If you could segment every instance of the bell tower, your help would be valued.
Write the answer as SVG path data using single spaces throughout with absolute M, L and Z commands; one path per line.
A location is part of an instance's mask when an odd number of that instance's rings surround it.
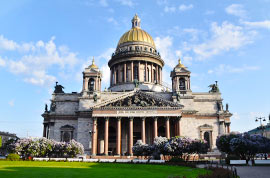
M 83 88 L 82 90 L 84 94 L 91 94 L 102 91 L 101 90 L 101 82 L 102 74 L 98 67 L 98 66 L 95 65 L 94 57 L 93 56 L 92 64 L 86 68 L 85 69 L 83 73 Z
M 179 62 L 175 67 L 171 73 L 170 76 L 172 79 L 172 88 L 173 92 L 183 94 L 188 94 L 186 93 L 191 92 L 190 85 L 190 76 L 191 72 L 181 63 L 181 59 L 179 58 L 178 62 Z

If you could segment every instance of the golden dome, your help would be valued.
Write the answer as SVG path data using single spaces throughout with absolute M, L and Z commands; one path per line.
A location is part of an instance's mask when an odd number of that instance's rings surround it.
M 96 66 L 94 60 L 94 56 L 92 62 L 92 63 L 89 67 L 89 68 L 98 69 L 98 66 Z
M 128 42 L 145 42 L 151 44 L 155 49 L 155 45 L 154 41 L 150 35 L 145 31 L 140 28 L 140 20 L 136 13 L 132 20 L 132 29 L 127 32 L 123 34 L 118 43 L 117 47 L 118 47 L 122 44 Z
M 178 62 L 180 62 L 174 67 L 177 68 L 185 68 L 185 66 L 181 63 L 181 59 L 179 58 Z

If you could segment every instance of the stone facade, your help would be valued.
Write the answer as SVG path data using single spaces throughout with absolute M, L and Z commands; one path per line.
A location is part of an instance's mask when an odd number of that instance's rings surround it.
M 230 118 L 232 115 L 228 109 L 228 104 L 224 110 L 223 106 L 222 99 L 217 83 L 210 85 L 211 89 L 209 92 L 196 93 L 191 91 L 190 72 L 179 60 L 179 64 L 175 67 L 171 73 L 172 82 L 171 87 L 165 86 L 162 80 L 162 69 L 164 62 L 158 52 L 156 51 L 154 42 L 149 34 L 140 29 L 140 20 L 136 15 L 132 20 L 132 29 L 121 37 L 116 50 L 108 64 L 111 70 L 110 87 L 106 91 L 101 91 L 101 85 L 102 73 L 93 61 L 92 65 L 86 68 L 83 73 L 83 84 L 81 93 L 64 93 L 61 85 L 56 84 L 54 92 L 52 96 L 50 109 L 46 109 L 42 116 L 44 117 L 44 127 L 43 136 L 52 139 L 59 141 L 67 141 L 74 139 L 83 144 L 87 154 L 96 155 L 132 155 L 132 146 L 137 140 L 141 140 L 145 143 L 151 144 L 156 136 L 164 136 L 168 137 L 181 136 L 189 137 L 195 139 L 205 139 L 209 144 L 209 149 L 215 149 L 215 144 L 217 136 L 230 132 Z M 132 34 L 137 34 L 137 38 Z

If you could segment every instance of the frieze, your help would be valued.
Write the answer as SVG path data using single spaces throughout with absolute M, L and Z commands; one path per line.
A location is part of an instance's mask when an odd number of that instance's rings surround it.
M 220 102 L 224 99 L 194 99 L 194 102 Z

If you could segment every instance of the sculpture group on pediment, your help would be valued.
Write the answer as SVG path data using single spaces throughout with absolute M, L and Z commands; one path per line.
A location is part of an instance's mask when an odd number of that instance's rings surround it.
M 156 106 L 157 107 L 161 107 L 170 106 L 169 104 L 155 99 L 154 98 L 145 96 L 140 94 L 135 94 L 137 95 L 130 96 L 124 99 L 116 101 L 116 102 L 106 105 L 106 107 L 152 107 Z

